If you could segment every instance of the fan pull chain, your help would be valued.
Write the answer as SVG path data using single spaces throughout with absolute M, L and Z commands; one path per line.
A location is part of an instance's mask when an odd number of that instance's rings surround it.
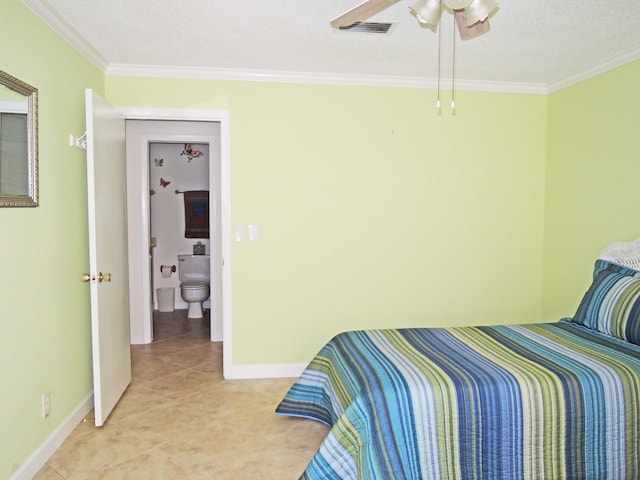
M 452 79 L 451 106 L 452 112 L 455 112 L 455 66 L 456 44 L 456 20 L 454 14 L 453 27 L 453 38 L 452 61 Z
M 438 25 L 438 64 L 437 87 L 437 101 L 436 106 L 439 113 L 441 108 L 440 95 L 440 91 L 441 69 L 441 46 L 442 42 L 441 40 L 442 34 L 442 30 L 441 25 Z M 439 2 L 440 14 L 440 18 L 442 15 L 442 4 L 441 0 Z

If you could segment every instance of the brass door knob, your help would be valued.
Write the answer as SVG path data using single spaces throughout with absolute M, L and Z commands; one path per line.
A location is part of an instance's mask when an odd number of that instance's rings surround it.
M 102 272 L 99 272 L 97 278 L 100 283 L 104 281 L 106 282 L 110 282 L 111 280 L 111 275 L 112 274 L 108 273 L 103 274 Z M 93 277 L 88 273 L 83 273 L 81 278 L 83 282 L 89 282 L 96 279 Z
M 98 277 L 98 281 L 100 282 L 104 281 L 106 282 L 110 282 L 111 280 L 111 275 L 110 273 L 106 273 L 104 274 L 101 272 L 99 272 Z

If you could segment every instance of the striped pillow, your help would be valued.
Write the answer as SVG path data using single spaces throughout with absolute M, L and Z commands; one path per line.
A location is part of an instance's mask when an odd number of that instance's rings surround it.
M 574 322 L 596 331 L 640 345 L 640 271 L 633 270 L 598 258 L 595 265 L 593 282 L 583 298 L 573 319 Z

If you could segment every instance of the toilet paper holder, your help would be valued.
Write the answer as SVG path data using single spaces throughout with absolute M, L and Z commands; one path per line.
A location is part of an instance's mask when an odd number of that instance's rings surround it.
M 176 266 L 177 265 L 170 265 L 172 266 L 166 265 L 161 265 L 160 270 L 161 274 L 162 273 L 164 269 L 168 269 L 170 267 L 172 273 L 175 273 L 177 269 Z

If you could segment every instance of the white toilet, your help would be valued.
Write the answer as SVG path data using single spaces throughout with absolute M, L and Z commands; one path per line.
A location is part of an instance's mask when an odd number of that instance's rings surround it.
M 208 299 L 210 294 L 210 255 L 203 255 L 178 254 L 178 264 L 181 295 L 184 301 L 189 302 L 187 318 L 203 318 L 203 311 L 202 302 Z

